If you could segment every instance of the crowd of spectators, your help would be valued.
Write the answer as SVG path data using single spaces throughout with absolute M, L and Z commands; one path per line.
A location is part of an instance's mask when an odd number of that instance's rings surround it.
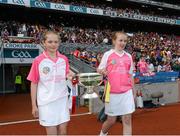
M 29 42 L 40 43 L 42 36 L 44 32 L 45 31 L 50 29 L 55 31 L 60 32 L 61 42 L 68 43 L 77 43 L 88 44 L 92 44 L 109 43 L 110 42 L 109 38 L 110 40 L 111 31 L 109 30 L 94 29 L 90 29 L 75 27 L 65 27 L 62 25 L 54 25 L 52 24 L 48 26 L 37 25 L 21 23 L 15 22 L 16 21 L 4 22 L 0 21 L 0 36 L 4 38 L 7 43 L 10 39 L 9 36 L 31 37 L 35 38 L 34 39 L 32 42 L 32 40 Z
M 153 72 L 165 72 L 180 71 L 180 49 L 178 49 L 179 45 L 178 45 L 175 52 L 173 49 L 164 47 L 162 48 L 152 49 L 149 51 L 139 50 L 139 51 L 134 48 L 130 51 L 131 50 L 126 50 L 131 53 L 136 71 L 136 72 L 153 74 Z M 88 63 L 92 66 L 97 68 L 100 62 L 104 52 L 97 52 L 89 51 L 89 52 L 84 49 L 76 49 L 72 54 L 76 57 Z
M 134 33 L 128 33 L 129 36 L 126 50 L 132 55 L 135 65 L 138 71 L 141 70 L 140 66 L 146 67 L 146 72 L 149 68 L 149 71 L 176 71 L 180 70 L 180 36 L 161 34 L 154 32 L 136 32 Z M 61 42 L 66 43 L 72 43 L 76 44 L 77 43 L 89 45 L 89 46 L 94 45 L 98 45 L 106 46 L 106 44 L 111 44 L 111 30 L 109 29 L 102 30 L 102 29 L 83 28 L 75 27 L 69 27 L 54 25 L 52 24 L 47 27 L 47 26 L 21 23 L 13 21 L 7 22 L 0 21 L 0 35 L 5 42 L 16 42 L 35 43 L 39 44 L 42 38 L 43 32 L 49 29 L 59 32 L 61 38 Z M 92 66 L 97 67 L 101 59 L 103 52 L 89 52 L 84 48 L 83 50 L 81 49 L 76 57 L 79 57 L 84 60 L 89 61 Z M 140 65 L 142 60 L 144 60 L 143 65 Z

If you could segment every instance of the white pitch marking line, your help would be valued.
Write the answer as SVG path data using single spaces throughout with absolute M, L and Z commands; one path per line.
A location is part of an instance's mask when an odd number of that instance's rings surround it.
M 0 126 L 9 125 L 18 124 L 23 123 L 34 122 L 39 120 L 37 119 L 34 119 L 30 120 L 26 120 L 18 121 L 10 122 L 0 123 Z
M 88 113 L 84 113 L 74 114 L 70 115 L 73 117 L 78 116 L 89 115 L 93 113 L 89 112 L 86 112 Z
M 38 119 L 33 119 L 31 120 L 24 120 L 20 121 L 8 122 L 0 123 L 0 126 L 10 125 L 17 124 L 25 123 L 38 121 Z M 70 116 L 74 117 L 79 116 L 90 115 L 91 113 L 92 112 L 87 112 L 87 113 L 73 114 Z

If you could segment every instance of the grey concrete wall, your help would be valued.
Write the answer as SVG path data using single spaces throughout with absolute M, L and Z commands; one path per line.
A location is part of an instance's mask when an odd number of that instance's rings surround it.
M 144 85 L 136 85 L 136 89 L 138 90 L 142 90 L 143 98 L 143 100 L 147 100 L 152 99 L 151 96 L 152 93 L 157 92 L 163 92 L 164 96 L 161 98 L 160 99 L 160 103 L 166 104 L 175 103 L 179 101 L 179 100 L 178 83 L 176 82 L 168 82 L 164 83 L 156 83 Z M 157 100 L 153 99 L 154 102 L 157 102 L 155 101 Z
M 159 91 L 163 92 L 164 95 L 163 98 L 160 99 L 160 103 L 164 104 L 177 103 L 179 101 L 179 97 L 178 84 L 177 82 L 168 82 L 164 83 L 155 83 L 147 85 L 136 85 L 136 89 L 139 90 L 139 89 L 142 90 L 143 96 L 143 100 L 153 100 L 153 102 L 156 102 L 156 100 L 151 98 L 151 94 L 155 92 L 159 92 Z M 93 98 L 91 106 L 92 104 L 91 110 L 92 108 L 92 113 L 97 113 L 101 110 L 104 105 L 104 103 L 98 98 L 96 99 L 94 99 Z M 144 91 L 143 89 L 144 86 Z

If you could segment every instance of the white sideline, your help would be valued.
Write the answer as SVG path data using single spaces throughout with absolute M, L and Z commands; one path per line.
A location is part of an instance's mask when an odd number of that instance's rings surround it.
M 19 121 L 9 122 L 0 123 L 0 126 L 10 125 L 17 124 L 25 123 L 38 121 L 38 119 L 32 119 L 30 120 L 23 120 Z M 79 116 L 90 115 L 91 113 L 91 112 L 87 112 L 87 113 L 73 114 L 70 116 L 73 117 Z

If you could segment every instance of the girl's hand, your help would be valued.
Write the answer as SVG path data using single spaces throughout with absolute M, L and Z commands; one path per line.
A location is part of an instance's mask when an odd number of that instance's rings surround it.
M 107 74 L 107 70 L 105 69 L 100 69 L 102 70 L 98 70 L 98 74 L 99 73 L 106 76 Z
M 135 89 L 134 86 L 132 90 L 133 92 L 133 96 L 135 103 L 137 98 L 137 97 L 136 93 L 137 94 Z
M 34 118 L 38 118 L 39 116 L 39 112 L 37 106 L 33 106 L 32 109 L 32 114 Z
M 72 80 L 75 75 L 71 70 L 70 70 L 67 76 L 67 80 L 68 78 L 71 82 Z

